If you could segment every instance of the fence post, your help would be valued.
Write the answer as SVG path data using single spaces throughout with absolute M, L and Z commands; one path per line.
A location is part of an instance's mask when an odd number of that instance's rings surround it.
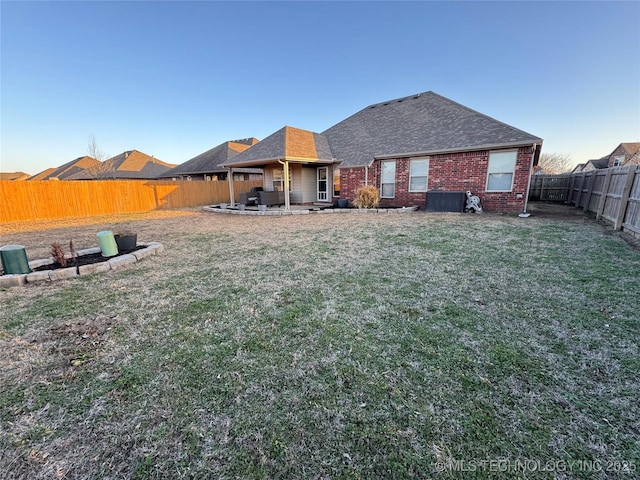
M 569 180 L 567 188 L 565 195 L 566 200 L 567 198 L 566 204 L 571 205 L 571 201 L 573 192 L 573 187 L 575 182 L 576 174 L 570 174 Z
M 581 179 L 575 206 L 577 208 L 581 207 L 580 206 L 584 184 L 585 179 L 586 177 L 586 173 L 581 173 Z
M 628 167 L 626 182 L 622 195 L 620 204 L 620 208 L 614 225 L 614 230 L 620 230 L 622 226 L 626 212 L 629 201 L 629 197 L 636 173 L 636 168 L 632 165 Z
M 607 170 L 602 189 L 602 194 L 600 199 L 598 205 L 596 212 L 596 220 L 600 220 L 606 203 L 606 200 L 609 189 L 612 176 L 612 168 L 607 168 Z
M 544 201 L 544 193 L 545 179 L 546 175 L 541 175 L 541 184 L 539 198 L 540 201 Z

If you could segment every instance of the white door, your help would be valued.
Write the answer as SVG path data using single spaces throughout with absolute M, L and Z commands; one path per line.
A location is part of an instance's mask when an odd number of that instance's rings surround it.
M 317 170 L 317 201 L 327 201 L 329 192 L 328 190 L 329 186 L 328 177 L 328 167 L 319 167 Z

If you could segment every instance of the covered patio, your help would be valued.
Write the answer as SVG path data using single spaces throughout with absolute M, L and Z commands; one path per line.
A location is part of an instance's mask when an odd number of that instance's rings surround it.
M 281 205 L 284 211 L 308 210 L 310 208 L 331 207 L 336 199 L 334 175 L 338 161 L 333 158 L 327 139 L 322 134 L 286 126 L 252 147 L 222 165 L 230 170 L 230 178 L 235 168 L 259 167 L 264 169 L 263 195 L 257 195 L 253 197 L 269 198 L 263 203 L 272 208 Z M 231 207 L 235 207 L 233 183 L 229 181 Z M 300 205 L 301 209 L 293 209 L 294 205 Z M 237 192 L 242 194 L 250 192 Z M 281 192 L 280 196 L 275 192 Z

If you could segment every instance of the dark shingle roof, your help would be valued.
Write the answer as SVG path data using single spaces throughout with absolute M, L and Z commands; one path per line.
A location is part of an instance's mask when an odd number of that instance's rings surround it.
M 175 164 L 169 164 L 137 150 L 133 150 L 124 152 L 105 161 L 89 169 L 84 170 L 65 179 L 68 180 L 114 179 L 154 179 L 171 168 L 175 167 Z
M 169 178 L 182 175 L 190 175 L 216 173 L 226 172 L 228 170 L 220 165 L 259 142 L 256 138 L 245 139 L 229 141 L 223 143 L 161 174 L 158 178 Z
M 27 173 L 21 172 L 0 172 L 0 180 L 7 181 L 14 181 L 25 180 L 29 178 L 30 177 Z
M 374 158 L 421 154 L 430 154 L 457 151 L 485 149 L 539 143 L 541 139 L 471 109 L 432 92 L 427 92 L 376 104 L 367 107 L 323 132 L 328 140 L 333 154 L 343 167 L 370 165 Z
M 583 168 L 590 164 L 593 168 L 598 169 L 603 169 L 608 167 L 608 162 L 609 158 L 607 157 L 603 157 L 599 159 L 592 159 L 587 161 Z
M 320 134 L 306 130 L 285 126 L 257 144 L 224 163 L 225 166 L 234 167 L 257 165 L 271 163 L 277 160 L 285 160 L 303 162 L 331 162 L 333 157 L 326 137 Z
M 46 170 L 29 178 L 28 180 L 47 180 L 52 178 L 56 178 L 60 180 L 66 180 L 99 164 L 99 161 L 89 156 L 82 156 L 84 157 L 79 157 L 56 168 Z

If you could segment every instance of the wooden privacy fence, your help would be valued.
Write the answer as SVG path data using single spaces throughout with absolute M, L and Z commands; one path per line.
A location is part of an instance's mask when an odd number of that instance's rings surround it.
M 595 213 L 597 219 L 603 219 L 611 223 L 616 230 L 622 229 L 640 236 L 640 164 L 630 166 L 593 170 L 581 173 L 554 175 L 539 175 L 533 176 L 530 188 L 530 199 L 535 200 L 562 202 Z
M 536 175 L 532 176 L 529 194 L 529 199 L 533 200 L 557 202 L 565 202 L 567 197 L 567 191 L 571 175 L 572 174 L 561 174 L 557 175 Z
M 200 206 L 230 201 L 228 181 L 162 181 L 128 180 L 64 181 L 48 181 L 0 181 L 0 222 L 5 222 L 92 216 L 126 213 L 144 212 L 153 210 Z M 254 186 L 262 186 L 263 182 L 259 181 L 234 181 L 234 193 L 235 201 L 239 200 L 239 193 L 248 191 Z

